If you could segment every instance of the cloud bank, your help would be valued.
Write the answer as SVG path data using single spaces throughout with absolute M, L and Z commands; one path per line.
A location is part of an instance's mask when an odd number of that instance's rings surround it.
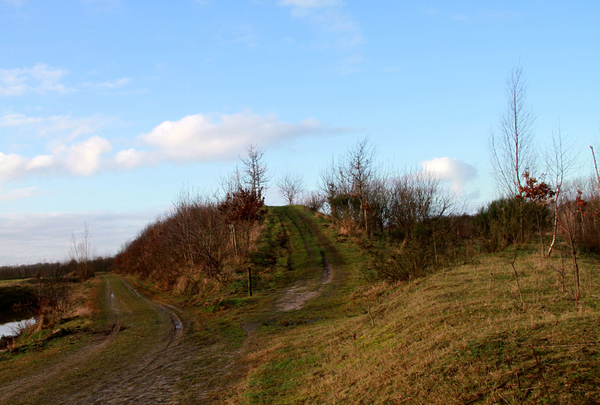
M 158 209 L 139 212 L 119 213 L 105 212 L 28 214 L 20 213 L 0 215 L 0 245 L 4 247 L 0 252 L 0 265 L 8 265 L 34 263 L 44 261 L 61 261 L 67 259 L 72 233 L 78 235 L 83 231 L 85 222 L 89 227 L 93 251 L 99 255 L 108 255 L 115 254 L 122 245 L 135 237 L 138 232 L 147 224 L 158 216 L 164 209 Z
M 275 114 L 260 115 L 248 111 L 234 114 L 198 114 L 186 116 L 176 121 L 164 121 L 147 133 L 139 136 L 137 142 L 142 144 L 141 149 L 131 148 L 114 151 L 114 146 L 106 137 L 94 136 L 77 142 L 73 139 L 79 135 L 91 132 L 102 125 L 101 120 L 75 119 L 60 117 L 43 118 L 12 114 L 0 118 L 0 127 L 33 127 L 39 133 L 68 132 L 67 140 L 51 140 L 49 153 L 28 157 L 14 153 L 10 154 L 0 152 L 0 183 L 19 180 L 34 175 L 60 175 L 69 174 L 82 177 L 91 176 L 104 169 L 124 170 L 165 161 L 180 163 L 226 160 L 238 158 L 248 143 L 258 144 L 262 147 L 268 147 L 300 137 L 321 134 L 334 134 L 356 132 L 353 128 L 327 126 L 314 119 L 307 119 L 295 124 L 279 120 Z
M 25 157 L 15 154 L 5 154 L 0 151 L 0 182 L 13 181 L 25 178 L 31 175 L 48 175 L 58 173 L 70 173 L 77 176 L 89 176 L 96 173 L 100 169 L 101 165 L 102 155 L 113 150 L 110 142 L 104 138 L 94 136 L 82 142 L 75 143 L 70 146 L 66 146 L 62 145 L 55 148 L 52 154 L 44 155 L 38 155 L 31 158 Z
M 275 114 L 263 116 L 250 112 L 232 114 L 198 114 L 186 116 L 177 121 L 164 121 L 146 134 L 141 135 L 140 140 L 149 148 L 144 150 L 129 149 L 118 152 L 114 161 L 119 168 L 128 168 L 165 161 L 180 163 L 203 161 L 213 161 L 234 159 L 243 153 L 247 144 L 258 144 L 262 147 L 274 146 L 282 142 L 305 136 L 321 134 L 334 134 L 356 132 L 353 128 L 327 126 L 314 119 L 307 119 L 297 123 L 288 123 L 279 120 Z
M 0 190 L 0 201 L 10 201 L 25 198 L 33 197 L 38 196 L 44 194 L 39 191 L 37 187 L 29 187 L 27 188 L 23 188 L 6 191 Z
M 346 130 L 341 128 L 330 128 L 313 119 L 307 119 L 297 124 L 282 122 L 273 114 L 262 116 L 250 112 L 227 115 L 223 114 L 199 114 L 186 116 L 177 121 L 165 121 L 157 126 L 150 132 L 140 138 L 149 145 L 156 148 L 165 159 L 176 161 L 197 160 L 217 160 L 234 158 L 244 150 L 244 146 L 249 143 L 256 143 L 264 146 L 273 145 L 297 137 L 322 133 L 340 132 Z

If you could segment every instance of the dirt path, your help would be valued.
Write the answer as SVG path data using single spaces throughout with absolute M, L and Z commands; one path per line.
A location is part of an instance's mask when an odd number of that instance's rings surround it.
M 105 316 L 112 325 L 110 334 L 97 336 L 86 346 L 67 355 L 45 368 L 0 387 L 0 403 L 54 403 L 67 404 L 112 403 L 176 403 L 178 382 L 191 360 L 192 347 L 183 343 L 186 329 L 175 309 L 146 299 L 127 283 L 115 276 L 107 276 L 105 290 L 109 311 Z
M 312 280 L 300 280 L 294 283 L 289 287 L 285 289 L 281 297 L 275 303 L 277 310 L 284 312 L 301 309 L 305 305 L 308 300 L 318 297 L 322 291 L 324 286 L 332 281 L 333 277 L 333 269 L 327 258 L 327 256 L 323 255 L 323 273 L 322 278 L 320 281 L 316 279 Z
M 314 264 L 309 276 L 295 282 L 278 292 L 263 309 L 264 313 L 243 314 L 237 322 L 246 337 L 236 345 L 223 341 L 206 342 L 203 335 L 194 331 L 191 317 L 177 308 L 149 300 L 121 278 L 111 275 L 103 276 L 103 296 L 105 307 L 106 330 L 104 334 L 97 334 L 83 347 L 58 357 L 54 363 L 0 387 L 0 404 L 111 404 L 134 403 L 144 404 L 209 403 L 222 402 L 225 390 L 246 374 L 243 358 L 260 344 L 256 331 L 268 317 L 277 317 L 289 311 L 301 309 L 309 300 L 319 297 L 330 283 L 340 277 L 339 271 L 340 257 L 335 247 L 306 214 L 295 208 L 288 207 L 286 223 L 290 230 L 298 234 L 308 257 Z M 318 269 L 319 253 L 322 265 L 321 274 Z
M 150 301 L 142 296 L 126 282 L 122 281 L 127 290 L 150 308 L 155 311 L 161 320 L 160 327 L 167 330 L 162 339 L 158 339 L 150 348 L 131 362 L 126 361 L 126 353 L 123 359 L 123 368 L 97 381 L 82 392 L 76 395 L 68 394 L 59 402 L 64 403 L 80 404 L 99 403 L 105 404 L 120 403 L 177 403 L 177 385 L 190 359 L 191 350 L 188 346 L 181 344 L 185 333 L 185 329 L 181 320 L 175 311 L 170 307 Z M 140 340 L 149 336 L 139 336 Z
M 287 211 L 286 216 L 291 225 L 300 233 L 306 251 L 309 257 L 316 255 L 314 249 L 310 247 L 307 241 L 308 237 L 312 238 L 320 248 L 322 267 L 322 274 L 320 279 L 316 278 L 311 280 L 300 280 L 294 283 L 289 287 L 285 289 L 282 295 L 276 302 L 276 306 L 278 310 L 284 312 L 301 309 L 310 299 L 314 299 L 322 294 L 325 286 L 333 281 L 334 277 L 334 269 L 341 270 L 344 264 L 340 254 L 335 246 L 327 236 L 325 236 L 316 223 L 301 210 L 293 207 L 286 207 Z M 336 275 L 338 278 L 342 276 L 342 272 L 338 271 Z

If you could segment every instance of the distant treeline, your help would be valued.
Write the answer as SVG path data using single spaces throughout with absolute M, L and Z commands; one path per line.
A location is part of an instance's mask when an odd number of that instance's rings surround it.
M 66 262 L 42 263 L 12 266 L 4 266 L 0 267 L 0 280 L 6 280 L 32 278 L 39 276 L 43 277 L 62 276 L 76 272 L 79 264 L 74 260 Z M 114 261 L 114 257 L 99 257 L 89 261 L 89 265 L 94 273 L 108 271 L 113 265 Z

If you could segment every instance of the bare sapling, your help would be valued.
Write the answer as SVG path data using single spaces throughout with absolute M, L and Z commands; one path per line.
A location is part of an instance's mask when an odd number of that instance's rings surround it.
M 552 239 L 547 253 L 547 257 L 551 256 L 556 242 L 559 226 L 559 203 L 563 189 L 563 184 L 565 180 L 572 172 L 575 164 L 576 154 L 572 153 L 573 149 L 572 141 L 566 143 L 559 125 L 556 131 L 552 131 L 552 145 L 548 150 L 547 155 L 548 171 L 554 184 L 554 195 L 551 201 L 553 212 Z
M 289 205 L 294 204 L 302 192 L 304 187 L 303 184 L 304 183 L 303 178 L 301 174 L 295 174 L 288 172 L 285 176 L 278 181 L 277 184 L 279 191 L 280 196 L 284 198 Z
M 522 186 L 521 176 L 523 169 L 527 167 L 534 169 L 535 153 L 533 142 L 533 126 L 535 118 L 527 102 L 527 86 L 521 65 L 513 69 L 506 81 L 506 87 L 507 109 L 501 117 L 497 132 L 491 131 L 489 139 L 489 149 L 491 153 L 492 172 L 496 181 L 499 193 L 502 197 L 520 195 L 519 187 Z M 525 236 L 524 215 L 524 202 L 520 199 L 519 206 L 520 242 L 524 241 Z
M 73 231 L 72 236 L 72 240 L 70 250 L 71 259 L 77 263 L 77 272 L 81 281 L 85 281 L 93 276 L 93 273 L 91 263 L 94 258 L 92 249 L 90 232 L 87 223 L 85 223 L 83 233 L 81 237 L 78 239 Z

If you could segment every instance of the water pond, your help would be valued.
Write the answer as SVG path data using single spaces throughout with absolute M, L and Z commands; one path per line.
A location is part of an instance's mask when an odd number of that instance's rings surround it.
M 11 336 L 15 335 L 18 330 L 25 327 L 35 324 L 37 320 L 34 316 L 32 318 L 16 321 L 6 323 L 0 325 L 0 339 L 4 336 Z

